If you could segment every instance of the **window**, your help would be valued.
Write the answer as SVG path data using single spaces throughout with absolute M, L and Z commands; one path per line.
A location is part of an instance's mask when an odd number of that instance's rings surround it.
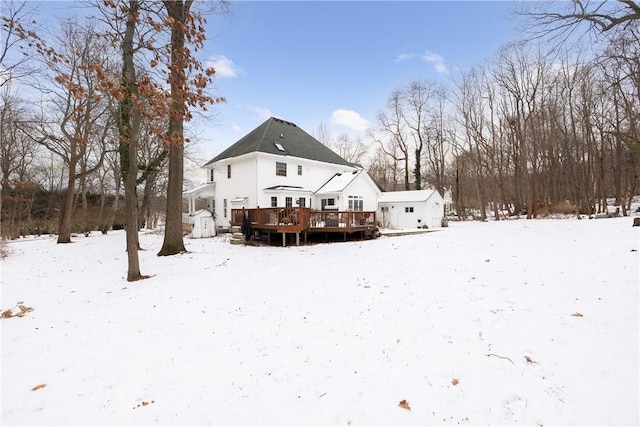
M 210 182 L 214 182 L 214 169 L 211 169 L 210 172 Z
M 321 199 L 321 210 L 331 209 L 335 209 L 335 199 L 333 198 L 328 198 L 326 199 Z
M 272 196 L 271 199 L 271 207 L 277 207 L 277 204 L 278 200 L 277 196 Z
M 414 207 L 405 207 L 405 213 L 413 213 L 414 211 Z
M 215 217 L 216 219 L 215 200 L 215 199 L 211 199 L 211 207 L 214 219 Z
M 223 199 L 223 208 L 224 216 L 226 219 L 227 215 L 227 208 L 228 204 L 227 203 L 227 199 Z
M 283 162 L 276 162 L 276 176 L 287 176 L 287 164 Z
M 292 201 L 292 197 L 286 197 L 285 200 L 285 206 L 288 207 L 292 207 L 293 205 Z
M 280 151 L 283 152 L 285 152 L 285 148 L 284 147 L 281 143 L 277 142 L 274 142 L 275 147 Z
M 306 199 L 303 197 L 302 197 L 298 199 L 298 205 L 301 207 L 305 207 L 306 203 Z
M 298 175 L 302 175 L 302 165 L 298 165 L 297 168 Z
M 229 165 L 231 164 L 227 165 L 227 177 L 228 179 L 231 178 L 231 165 Z
M 348 196 L 348 210 L 353 211 L 363 211 L 363 197 L 361 196 Z

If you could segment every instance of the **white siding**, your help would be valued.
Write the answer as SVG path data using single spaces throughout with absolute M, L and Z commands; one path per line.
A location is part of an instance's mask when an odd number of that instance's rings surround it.
M 214 165 L 215 199 L 216 225 L 223 227 L 228 227 L 232 207 L 231 200 L 240 197 L 247 197 L 246 207 L 250 208 L 271 206 L 271 196 L 278 196 L 278 206 L 285 206 L 285 197 L 292 197 L 294 207 L 297 199 L 301 197 L 305 198 L 306 207 L 320 209 L 320 203 L 313 198 L 313 193 L 323 185 L 337 173 L 356 169 L 346 166 L 326 163 L 293 157 L 254 152 L 239 157 L 222 160 Z M 287 176 L 276 176 L 276 162 L 282 162 L 287 164 Z M 275 192 L 264 189 L 277 186 L 301 187 L 301 190 L 295 189 Z M 231 179 L 227 178 L 227 164 L 231 164 Z M 228 200 L 226 218 L 224 212 L 224 199 Z M 302 175 L 298 175 L 298 165 L 302 166 Z

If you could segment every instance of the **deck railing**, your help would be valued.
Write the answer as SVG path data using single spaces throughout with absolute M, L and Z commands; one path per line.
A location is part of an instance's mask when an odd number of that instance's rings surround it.
M 272 207 L 268 208 L 231 209 L 231 225 L 239 227 L 242 223 L 243 214 L 251 221 L 251 227 L 255 229 L 273 230 L 277 232 L 294 233 L 308 230 L 313 232 L 330 231 L 339 231 L 350 232 L 370 229 L 376 226 L 376 212 L 372 211 L 312 211 L 308 208 L 298 207 Z

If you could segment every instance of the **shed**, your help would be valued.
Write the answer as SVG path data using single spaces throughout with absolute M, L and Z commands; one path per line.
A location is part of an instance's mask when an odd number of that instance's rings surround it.
M 437 190 L 415 190 L 407 191 L 383 192 L 378 201 L 378 218 L 384 228 L 393 228 L 397 229 L 404 228 L 441 228 L 444 215 L 444 199 Z
M 190 237 L 194 238 L 203 238 L 215 236 L 215 229 L 214 225 L 213 214 L 210 210 L 206 209 L 201 209 L 194 212 L 189 215 L 189 222 L 192 226 Z

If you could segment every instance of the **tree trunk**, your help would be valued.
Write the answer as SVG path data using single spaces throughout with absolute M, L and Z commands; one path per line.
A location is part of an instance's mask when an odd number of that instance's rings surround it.
M 140 272 L 138 252 L 139 247 L 138 236 L 137 193 L 136 189 L 138 168 L 137 163 L 137 147 L 140 134 L 140 108 L 137 102 L 139 98 L 133 54 L 133 39 L 135 31 L 136 18 L 139 2 L 135 0 L 130 0 L 125 36 L 123 43 L 123 83 L 125 95 L 124 99 L 120 102 L 119 129 L 122 145 L 125 141 L 128 145 L 125 150 L 121 149 L 121 154 L 126 154 L 121 170 L 126 174 L 124 178 L 125 205 L 126 213 L 126 246 L 128 263 L 127 281 L 134 281 L 146 278 Z
M 169 141 L 169 166 L 164 241 L 158 256 L 167 256 L 186 252 L 183 240 L 182 229 L 182 193 L 183 189 L 184 131 L 183 127 L 186 111 L 185 89 L 186 81 L 186 75 L 184 71 L 185 39 L 183 24 L 192 2 L 191 0 L 181 1 L 163 1 L 169 16 L 179 24 L 172 26 L 171 35 L 171 65 L 170 80 L 172 104 L 170 112 L 168 137 Z
M 182 226 L 182 195 L 183 173 L 183 146 L 171 145 L 169 157 L 169 171 L 167 187 L 166 217 L 165 222 L 165 229 L 163 245 L 157 256 L 162 256 L 173 255 L 186 252 L 183 241 Z
M 75 186 L 75 175 L 76 163 L 75 148 L 74 144 L 71 144 L 70 158 L 68 175 L 67 188 L 65 192 L 64 200 L 60 214 L 58 229 L 58 238 L 57 243 L 71 243 L 71 225 L 73 209 Z

